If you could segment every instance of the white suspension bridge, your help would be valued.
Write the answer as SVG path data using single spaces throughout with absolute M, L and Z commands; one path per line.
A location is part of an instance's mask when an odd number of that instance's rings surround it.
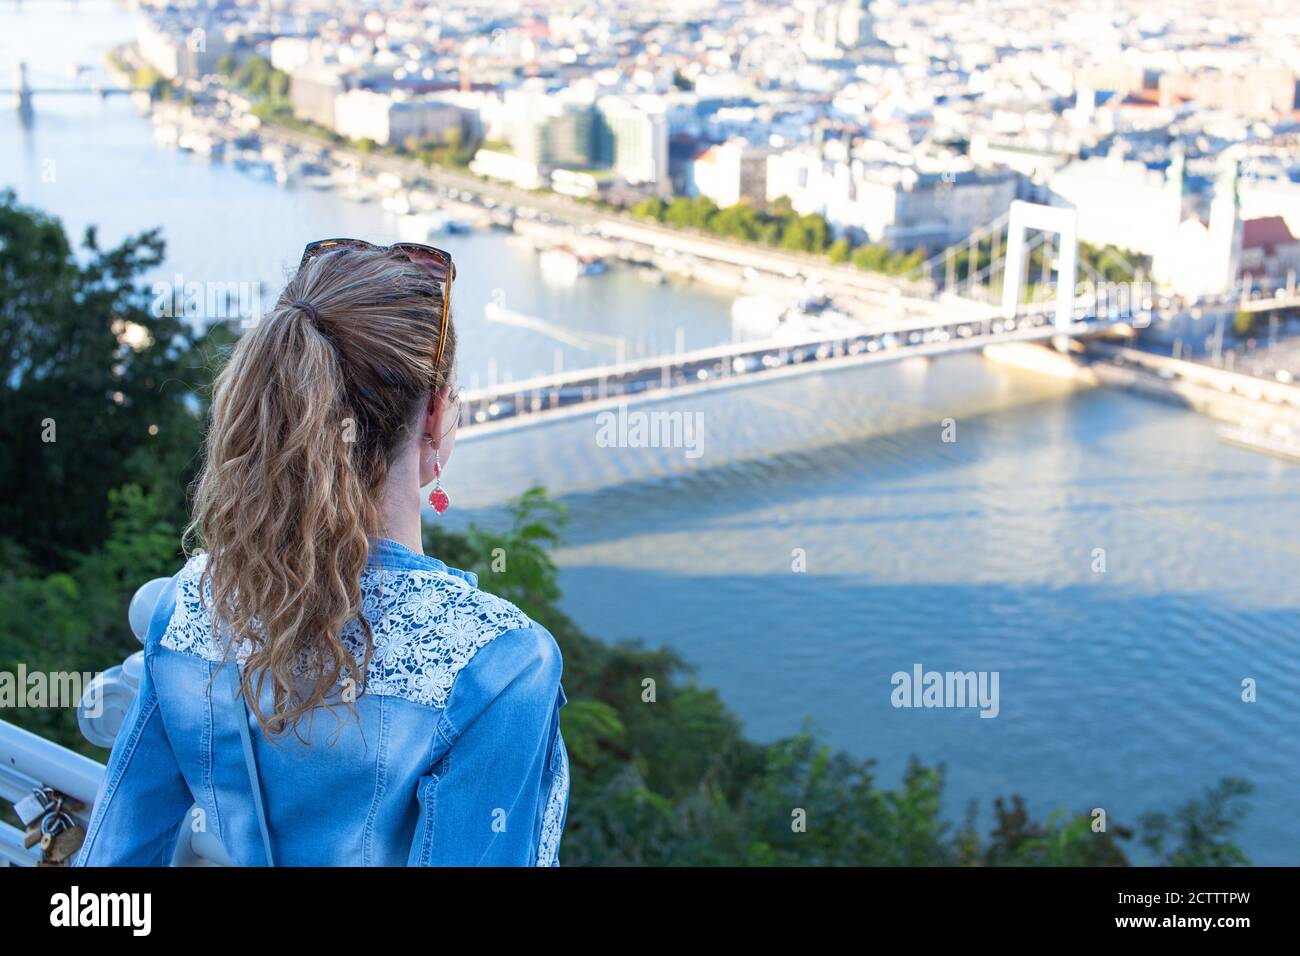
M 1011 342 L 1052 341 L 1061 349 L 1069 339 L 1101 333 L 1121 322 L 1140 325 L 1149 321 L 1150 309 L 1140 271 L 1129 268 L 1131 289 L 1123 296 L 1077 293 L 1079 262 L 1074 211 L 1017 201 L 1006 214 L 925 262 L 923 268 L 930 280 L 931 296 L 875 294 L 885 318 L 858 323 L 838 323 L 833 331 L 735 342 L 709 348 L 627 361 L 621 357 L 622 339 L 576 332 L 489 304 L 487 318 L 532 330 L 579 347 L 614 347 L 620 356 L 614 363 L 468 389 L 463 392 L 462 425 L 470 435 L 532 427 L 616 405 L 647 402 L 694 392 L 755 385 L 790 376 L 923 356 L 935 356 Z M 1089 289 L 1115 289 L 1096 269 L 1085 265 Z M 1036 301 L 1022 302 L 1029 263 L 1037 263 L 1037 282 L 1030 284 Z

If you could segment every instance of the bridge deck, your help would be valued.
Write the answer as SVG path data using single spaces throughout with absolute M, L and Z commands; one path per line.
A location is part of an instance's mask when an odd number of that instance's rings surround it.
M 1041 341 L 1063 334 L 1047 316 L 1035 312 L 1010 322 L 985 312 L 983 317 L 923 323 L 905 327 L 890 325 L 832 338 L 823 336 L 752 341 L 532 378 L 463 392 L 462 423 L 466 438 L 552 422 L 622 404 L 634 404 L 687 394 L 761 384 L 797 375 L 893 361 L 915 356 L 929 357 L 982 348 L 995 343 Z M 1069 337 L 1094 334 L 1113 325 L 1107 320 L 1082 319 L 1063 331 Z

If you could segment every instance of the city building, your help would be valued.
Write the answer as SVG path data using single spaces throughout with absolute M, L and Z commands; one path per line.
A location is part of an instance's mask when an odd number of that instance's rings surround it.
M 446 141 L 451 131 L 463 131 L 462 110 L 450 104 L 425 98 L 409 98 L 399 93 L 384 93 L 363 89 L 352 89 L 338 95 L 334 102 L 334 131 L 343 137 L 355 140 L 367 139 L 382 145 L 394 144 L 401 145 L 412 139 L 419 141 Z
M 1292 69 L 1255 67 L 1238 71 L 1219 70 L 1167 73 L 1160 76 L 1158 87 L 1161 102 L 1165 104 L 1178 100 L 1195 102 L 1199 108 L 1225 111 L 1241 117 L 1264 118 L 1290 113 L 1297 104 L 1297 75 Z
M 684 166 L 683 192 L 689 196 L 701 195 L 710 198 L 720 207 L 727 207 L 745 200 L 761 206 L 767 199 L 767 160 L 772 151 L 768 148 L 758 147 L 743 140 L 733 139 L 724 143 L 705 146 Z
M 645 16 L 639 5 L 540 12 L 474 4 L 429 9 L 386 0 L 357 9 L 326 0 L 299 7 L 215 3 L 179 8 L 153 1 L 137 43 L 142 60 L 197 95 L 223 55 L 256 51 L 289 77 L 293 115 L 355 139 L 391 144 L 442 139 L 459 126 L 469 140 L 485 143 L 470 166 L 476 173 L 519 185 L 630 204 L 648 196 L 706 196 L 721 206 L 787 200 L 797 212 L 823 215 L 836 233 L 906 249 L 949 245 L 1002 215 L 1015 197 L 1077 208 L 1080 239 L 1159 259 L 1162 281 L 1196 296 L 1245 276 L 1274 276 L 1290 262 L 1291 237 L 1300 236 L 1296 44 L 1284 21 L 1247 15 L 1227 19 L 1208 7 L 1177 16 L 1132 4 L 1101 14 L 1024 4 L 1011 19 L 957 0 L 913 4 L 887 0 L 807 0 L 694 6 L 671 17 Z M 1229 153 L 1242 168 L 1230 193 L 1214 166 Z M 1221 196 L 1236 195 L 1231 218 Z
M 543 176 L 537 164 L 523 159 L 507 149 L 495 148 L 482 148 L 477 150 L 469 166 L 470 171 L 478 175 L 512 184 L 525 189 L 536 189 L 543 188 L 549 180 Z
M 1242 241 L 1240 273 L 1258 284 L 1272 286 L 1283 285 L 1300 275 L 1300 239 L 1293 235 L 1284 218 L 1279 215 L 1261 218 L 1244 220 L 1242 228 Z
M 1156 256 L 1168 247 L 1173 232 L 1183 220 L 1184 171 L 1181 153 L 1173 159 L 1167 172 L 1153 168 L 1142 162 L 1125 158 L 1120 151 L 1114 150 L 1105 156 L 1073 161 L 1050 176 L 1048 183 L 1048 199 L 1051 204 L 1074 208 L 1078 215 L 1078 235 L 1081 240 L 1097 245 L 1109 245 L 1147 256 Z
M 234 50 L 234 45 L 227 40 L 223 31 L 215 26 L 200 26 L 172 20 L 157 20 L 145 18 L 141 20 L 137 30 L 137 49 L 142 59 L 163 76 L 171 80 L 192 80 L 215 72 L 222 57 Z
M 347 89 L 347 70 L 336 64 L 310 64 L 290 73 L 290 98 L 293 114 L 296 119 L 313 123 L 331 130 L 336 127 L 335 104 L 340 94 Z
M 816 213 L 824 216 L 835 231 L 900 249 L 925 248 L 935 250 L 966 238 L 973 231 L 992 222 L 1005 213 L 1016 196 L 1022 177 L 1013 170 L 1003 168 L 925 173 L 911 166 L 893 162 L 829 156 L 814 146 L 774 153 L 767 162 L 767 201 L 786 197 L 800 214 Z
M 827 2 L 823 0 L 804 0 L 798 6 L 802 13 L 801 48 L 808 56 L 819 59 L 837 57 L 873 40 L 873 20 L 868 9 L 868 0 L 848 0 L 844 2 Z
M 601 163 L 608 166 L 627 183 L 651 187 L 652 191 L 662 194 L 672 192 L 669 172 L 668 125 L 663 99 L 656 97 L 644 96 L 632 101 L 619 97 L 604 97 L 598 103 L 601 126 L 597 133 L 598 138 L 597 155 Z
M 1229 293 L 1240 279 L 1243 247 L 1243 224 L 1240 213 L 1238 160 L 1226 156 L 1220 164 L 1208 217 L 1193 215 L 1178 222 L 1171 238 L 1158 248 L 1153 259 L 1153 275 L 1156 281 L 1172 292 L 1190 300 Z M 1170 177 L 1171 186 L 1181 181 L 1181 163 L 1177 163 L 1178 168 Z

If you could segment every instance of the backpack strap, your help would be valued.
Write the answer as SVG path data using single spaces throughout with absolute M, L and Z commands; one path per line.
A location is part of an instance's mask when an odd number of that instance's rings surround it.
M 261 835 L 267 866 L 275 867 L 257 767 L 250 732 L 251 712 L 242 694 L 242 689 L 238 676 L 238 666 L 232 659 L 220 664 L 220 669 L 226 672 L 226 682 L 233 698 L 239 698 L 240 712 L 236 717 L 240 732 L 244 757 L 253 801 Z

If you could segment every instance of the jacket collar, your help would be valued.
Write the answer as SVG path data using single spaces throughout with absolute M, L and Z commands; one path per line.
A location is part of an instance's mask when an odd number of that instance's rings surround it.
M 452 568 L 437 558 L 419 553 L 391 539 L 380 537 L 372 538 L 368 567 L 396 570 L 427 570 L 451 575 L 462 579 L 477 588 L 477 575 L 473 572 Z

